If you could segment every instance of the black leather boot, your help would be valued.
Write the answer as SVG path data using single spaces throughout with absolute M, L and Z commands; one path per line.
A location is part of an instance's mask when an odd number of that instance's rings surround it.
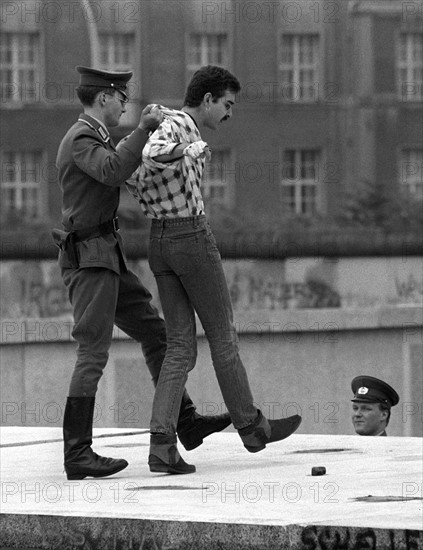
M 266 419 L 260 411 L 258 411 L 258 416 L 255 422 L 251 425 L 238 431 L 246 449 L 250 452 L 254 453 L 263 450 L 266 446 L 266 444 L 283 440 L 296 431 L 300 425 L 302 420 L 301 416 L 295 415 L 283 419 L 271 420 Z
M 105 477 L 116 473 L 122 470 L 128 466 L 128 462 L 123 459 L 114 459 L 100 456 L 93 452 L 91 447 L 92 443 L 92 427 L 95 401 L 95 397 L 68 397 L 65 410 L 63 427 L 64 449 L 64 455 L 65 459 L 64 463 L 65 471 L 69 480 L 81 480 L 87 477 Z
M 187 451 L 194 449 L 202 444 L 204 438 L 216 432 L 220 432 L 231 424 L 231 419 L 228 413 L 211 416 L 202 416 L 194 411 L 190 416 L 179 420 L 177 426 L 177 433 L 179 439 Z
M 148 460 L 149 467 L 151 472 L 159 472 L 173 474 L 186 474 L 193 473 L 197 470 L 194 465 L 187 464 L 180 455 L 177 449 L 177 442 L 176 435 L 156 434 L 150 434 L 150 452 Z

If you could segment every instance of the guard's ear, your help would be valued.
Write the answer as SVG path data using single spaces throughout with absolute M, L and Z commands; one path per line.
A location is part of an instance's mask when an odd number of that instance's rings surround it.
M 103 90 L 102 92 L 99 92 L 98 96 L 97 94 L 97 99 L 100 106 L 104 106 L 104 105 L 106 102 L 106 94 Z
M 385 421 L 387 419 L 389 415 L 389 411 L 386 409 L 381 409 L 382 416 Z

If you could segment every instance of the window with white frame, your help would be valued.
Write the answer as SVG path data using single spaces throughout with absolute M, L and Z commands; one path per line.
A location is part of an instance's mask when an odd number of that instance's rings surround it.
M 317 211 L 320 150 L 290 149 L 283 152 L 282 174 L 281 187 L 281 198 L 284 209 L 295 214 L 312 214 Z
M 1 211 L 5 216 L 16 214 L 25 219 L 38 219 L 42 214 L 41 189 L 41 177 L 43 154 L 41 151 L 23 151 L 21 152 L 3 152 L 1 156 Z
M 135 49 L 135 39 L 134 34 L 128 33 L 99 33 L 100 59 L 100 68 L 111 71 L 122 72 L 133 70 L 133 57 Z
M 201 67 L 209 64 L 227 67 L 229 65 L 228 44 L 228 38 L 226 33 L 194 33 L 189 35 L 187 47 L 187 63 L 188 81 L 193 73 Z
M 279 81 L 282 89 L 280 96 L 284 99 L 289 101 L 310 102 L 316 101 L 319 81 L 319 34 L 280 34 L 279 59 Z
M 40 37 L 38 32 L 8 32 L 2 31 L 0 35 L 0 81 L 2 88 L 1 100 L 6 103 L 29 103 L 38 101 L 40 96 L 39 92 L 40 86 Z
M 398 93 L 401 100 L 406 101 L 423 101 L 423 33 L 412 32 L 410 33 L 401 33 L 398 38 L 397 57 L 397 79 Z
M 403 148 L 400 153 L 400 187 L 408 197 L 416 198 L 422 201 L 423 197 L 423 148 Z
M 210 161 L 206 163 L 202 185 L 201 189 L 205 204 L 208 209 L 212 208 L 218 205 L 226 206 L 230 206 L 230 195 L 229 191 L 230 187 L 229 176 L 234 171 L 230 169 L 231 155 L 229 150 L 213 150 L 212 157 Z

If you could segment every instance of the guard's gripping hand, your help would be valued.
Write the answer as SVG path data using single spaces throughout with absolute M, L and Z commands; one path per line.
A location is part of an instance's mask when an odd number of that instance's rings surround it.
M 140 118 L 139 127 L 147 133 L 155 131 L 160 124 L 163 120 L 163 115 L 157 105 L 148 104 L 143 110 Z
M 209 161 L 211 157 L 211 153 L 207 143 L 201 140 L 192 143 L 183 149 L 183 154 L 195 160 L 203 156 Z

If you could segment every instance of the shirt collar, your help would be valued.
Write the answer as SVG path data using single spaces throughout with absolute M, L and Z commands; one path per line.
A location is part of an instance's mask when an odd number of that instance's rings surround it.
M 199 130 L 198 126 L 193 116 L 189 113 L 185 111 L 183 111 L 184 113 L 190 117 L 193 121 L 198 130 Z

